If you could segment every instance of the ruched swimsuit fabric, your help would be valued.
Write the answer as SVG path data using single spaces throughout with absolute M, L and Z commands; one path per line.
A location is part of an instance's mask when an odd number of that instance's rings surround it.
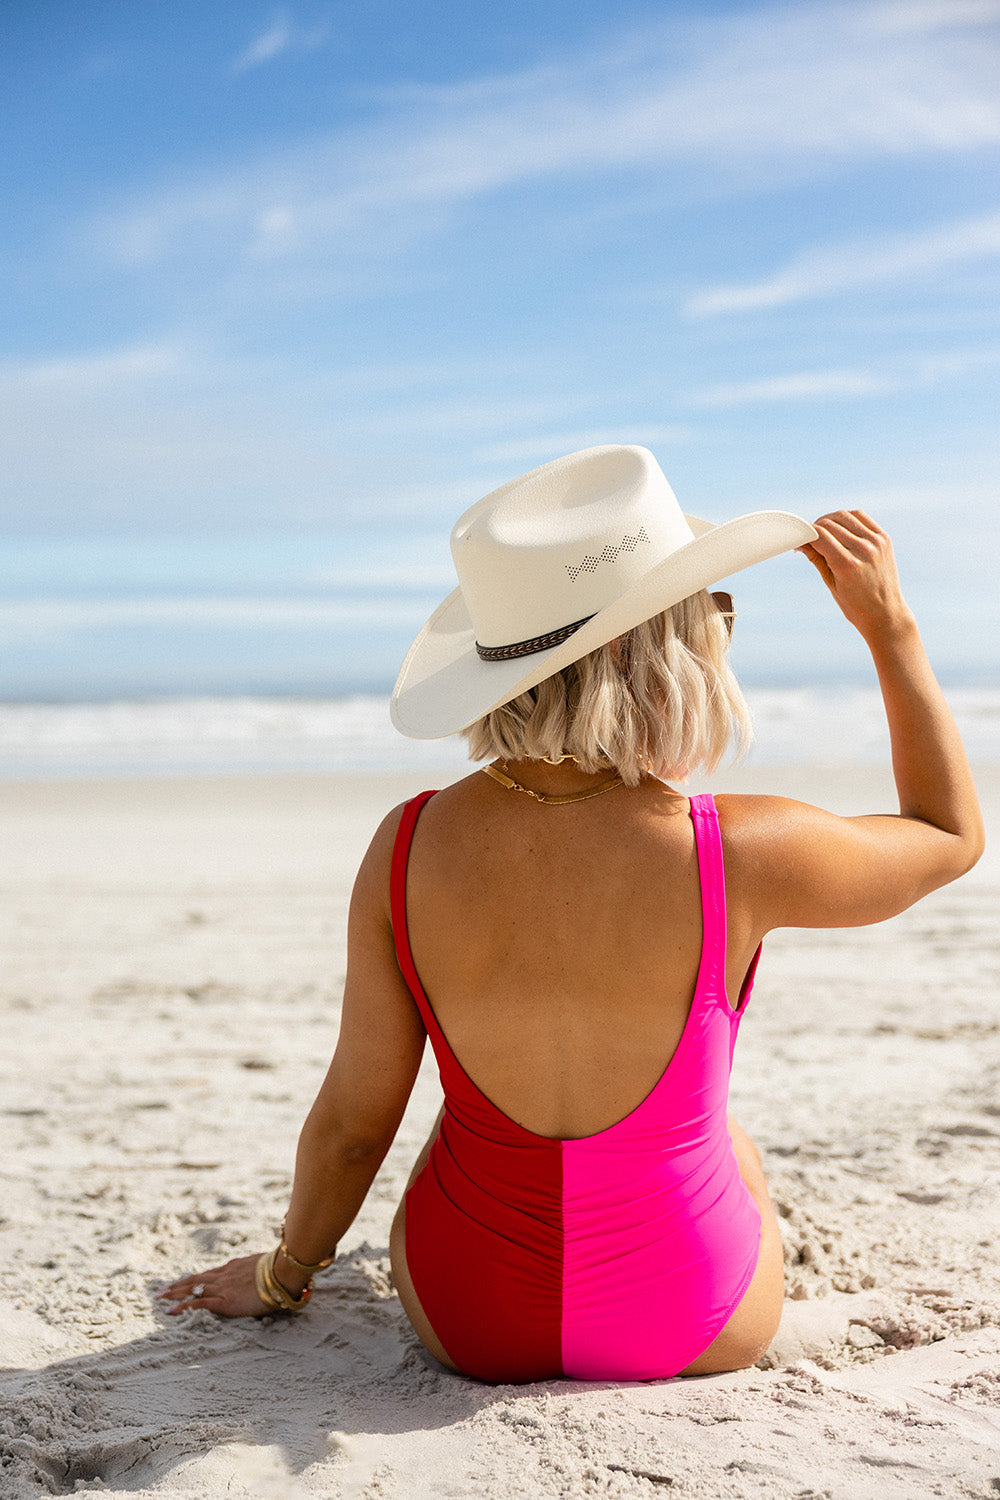
M 423 990 L 412 959 L 407 932 L 406 876 L 411 840 L 428 791 L 406 805 L 397 836 L 391 878 L 393 928 L 398 961 L 435 1051 L 445 1097 L 445 1114 L 428 1162 L 406 1195 L 406 1259 L 420 1304 L 451 1359 L 464 1373 L 490 1382 L 520 1382 L 563 1376 L 588 1379 L 643 1380 L 675 1376 L 705 1350 L 725 1325 L 751 1281 L 759 1255 L 760 1213 L 739 1172 L 727 1125 L 728 1088 L 737 1030 L 752 986 L 755 958 L 736 1008 L 730 1006 L 725 987 L 726 913 L 721 841 L 714 800 L 708 795 L 690 798 L 702 894 L 703 940 L 697 983 L 681 1039 L 653 1091 L 624 1119 L 591 1137 L 561 1140 L 537 1135 L 515 1123 L 482 1093 L 456 1059 Z

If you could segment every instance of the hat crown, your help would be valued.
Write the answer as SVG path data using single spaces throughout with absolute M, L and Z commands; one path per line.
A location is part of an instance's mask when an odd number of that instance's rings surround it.
M 458 519 L 450 542 L 455 567 L 478 644 L 488 647 L 505 646 L 549 634 L 598 612 L 665 558 L 694 539 L 694 534 L 654 456 L 645 447 L 611 445 L 585 450 L 548 463 L 492 492 Z

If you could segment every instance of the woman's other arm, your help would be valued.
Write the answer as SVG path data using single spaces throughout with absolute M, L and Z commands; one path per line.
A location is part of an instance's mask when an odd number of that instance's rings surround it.
M 356 1216 L 400 1124 L 421 1060 L 425 1039 L 422 1023 L 396 963 L 389 907 L 389 877 L 392 849 L 401 809 L 396 809 L 382 823 L 363 861 L 352 894 L 348 927 L 348 961 L 339 1037 L 332 1062 L 299 1137 L 291 1199 L 285 1222 L 285 1239 L 296 1260 L 314 1265 L 330 1256 Z M 200 1306 L 225 1316 L 258 1315 L 265 1310 L 255 1290 L 254 1270 L 258 1256 L 252 1254 L 208 1271 L 182 1277 L 158 1296 L 177 1303 L 172 1312 Z M 300 1293 L 310 1279 L 279 1254 L 274 1269 L 279 1282 L 294 1296 Z M 204 1295 L 194 1297 L 192 1287 L 205 1284 Z
M 340 1033 L 333 1060 L 300 1135 L 290 1204 L 285 1222 L 287 1243 L 298 1260 L 313 1264 L 330 1255 L 357 1214 L 396 1133 L 419 1069 L 426 1037 L 421 1019 L 397 965 L 389 906 L 389 876 L 392 846 L 401 813 L 398 809 L 382 824 L 359 872 L 351 902 L 348 931 L 348 963 Z M 276 1268 L 280 1280 L 292 1282 L 292 1270 L 280 1257 Z
M 736 798 L 728 823 L 745 894 L 766 926 L 851 926 L 883 920 L 964 873 L 978 860 L 984 845 L 983 824 L 970 769 L 955 723 L 926 656 L 914 617 L 903 599 L 889 536 L 861 511 L 838 511 L 816 521 L 818 540 L 801 549 L 817 569 L 844 614 L 866 641 L 876 669 L 887 716 L 899 814 L 844 818 L 782 798 Z

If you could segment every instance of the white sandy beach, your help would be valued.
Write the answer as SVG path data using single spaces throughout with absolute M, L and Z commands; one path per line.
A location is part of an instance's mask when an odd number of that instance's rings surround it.
M 301 776 L 0 784 L 2 1007 L 0 1205 L 0 1494 L 6 1500 L 103 1490 L 130 1497 L 416 1500 L 426 1497 L 753 1497 L 844 1500 L 997 1495 L 1000 1485 L 1000 861 L 992 848 L 973 874 L 880 928 L 771 936 L 737 1053 L 731 1108 L 760 1143 L 785 1232 L 788 1301 L 781 1333 L 759 1369 L 696 1380 L 619 1386 L 565 1382 L 496 1389 L 452 1377 L 423 1356 L 392 1291 L 387 1248 L 391 1211 L 440 1100 L 430 1052 L 402 1129 L 362 1214 L 301 1320 L 223 1323 L 202 1312 L 170 1320 L 149 1294 L 183 1270 L 268 1245 L 286 1205 L 296 1133 L 335 1045 L 349 889 L 357 861 L 382 814 L 434 778 Z M 884 774 L 771 769 L 718 780 L 791 793 L 848 812 L 892 808 Z M 1000 829 L 1000 772 L 980 776 L 990 829 Z

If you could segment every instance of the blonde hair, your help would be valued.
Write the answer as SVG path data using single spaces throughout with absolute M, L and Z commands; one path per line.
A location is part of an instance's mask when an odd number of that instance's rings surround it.
M 480 718 L 463 731 L 472 760 L 493 759 L 518 760 L 573 755 L 586 772 L 614 767 L 627 785 L 634 787 L 645 773 L 667 779 L 684 780 L 699 766 L 711 772 L 719 765 L 732 739 L 741 755 L 752 739 L 749 711 L 727 660 L 728 635 L 724 621 L 709 593 L 701 591 L 635 627 Z

